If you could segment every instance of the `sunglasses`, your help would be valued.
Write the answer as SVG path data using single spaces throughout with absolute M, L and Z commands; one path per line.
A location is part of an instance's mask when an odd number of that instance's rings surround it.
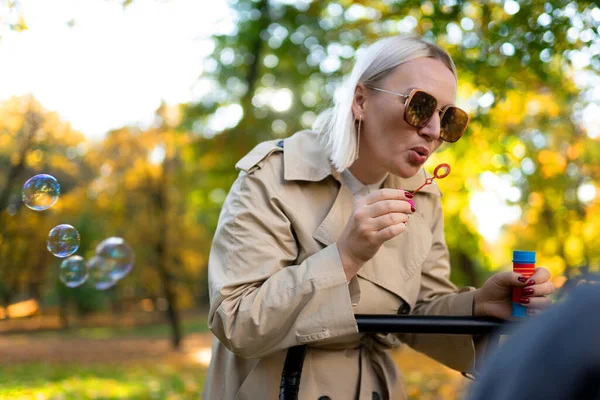
M 407 95 L 393 92 L 367 85 L 369 88 L 402 97 L 406 99 L 404 106 L 404 120 L 410 125 L 417 128 L 423 128 L 430 120 L 436 111 L 440 113 L 440 136 L 442 140 L 453 143 L 460 139 L 466 129 L 469 122 L 469 116 L 467 112 L 453 105 L 448 105 L 441 109 L 437 109 L 437 101 L 434 96 L 422 90 L 414 89 Z

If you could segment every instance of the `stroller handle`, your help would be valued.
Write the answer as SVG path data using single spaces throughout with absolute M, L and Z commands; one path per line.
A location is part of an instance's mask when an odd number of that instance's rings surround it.
M 355 314 L 359 332 L 364 333 L 395 333 L 418 334 L 429 334 L 484 335 L 492 333 L 501 327 L 506 326 L 507 321 L 488 317 L 433 316 L 418 316 L 376 315 Z

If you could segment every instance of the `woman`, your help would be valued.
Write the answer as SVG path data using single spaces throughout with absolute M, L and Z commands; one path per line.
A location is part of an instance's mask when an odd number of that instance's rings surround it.
M 320 118 L 317 131 L 301 131 L 284 140 L 261 143 L 237 164 L 240 173 L 223 205 L 209 260 L 210 328 L 216 337 L 205 387 L 205 399 L 276 399 L 287 348 L 302 344 L 308 345 L 300 387 L 300 399 L 369 399 L 406 398 L 402 382 L 387 349 L 394 348 L 404 342 L 455 369 L 466 372 L 473 365 L 475 353 L 472 337 L 358 334 L 354 314 L 485 315 L 508 318 L 511 311 L 511 287 L 529 285 L 524 302 L 533 310 L 547 306 L 552 288 L 547 270 L 539 268 L 529 281 L 513 272 L 498 273 L 489 279 L 481 289 L 467 288 L 459 290 L 449 281 L 449 257 L 444 238 L 439 188 L 431 184 L 412 196 L 412 192 L 427 178 L 422 165 L 444 141 L 457 141 L 465 130 L 468 116 L 454 106 L 458 83 L 453 62 L 444 51 L 420 38 L 398 36 L 383 39 L 370 46 L 358 60 L 332 111 Z

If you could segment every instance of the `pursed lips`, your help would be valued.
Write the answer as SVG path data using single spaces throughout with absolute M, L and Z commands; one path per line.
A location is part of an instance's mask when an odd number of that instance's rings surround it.
M 414 151 L 417 153 L 422 156 L 428 157 L 430 153 L 429 149 L 425 148 L 427 147 L 419 146 L 417 146 L 410 149 Z

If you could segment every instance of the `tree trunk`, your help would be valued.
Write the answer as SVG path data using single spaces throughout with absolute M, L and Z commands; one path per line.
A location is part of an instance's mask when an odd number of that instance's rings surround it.
M 238 128 L 246 126 L 248 121 L 253 121 L 255 117 L 252 111 L 254 107 L 252 104 L 252 98 L 254 97 L 257 84 L 260 77 L 259 72 L 263 57 L 264 49 L 266 42 L 260 34 L 267 30 L 271 22 L 269 11 L 270 6 L 268 0 L 261 0 L 253 7 L 260 12 L 260 18 L 252 24 L 256 24 L 256 31 L 259 33 L 253 37 L 253 42 L 249 45 L 250 51 L 253 56 L 252 62 L 248 67 L 245 78 L 247 86 L 247 91 L 240 100 L 240 104 L 244 110 L 242 118 L 237 125 Z M 247 133 L 244 129 L 238 129 L 234 128 L 223 133 L 225 135 L 222 140 L 229 142 L 240 143 L 240 140 L 244 145 L 233 147 L 244 149 L 241 154 L 236 155 L 236 159 L 244 155 L 246 151 L 253 147 L 255 138 Z
M 42 306 L 42 287 L 45 280 L 47 270 L 49 262 L 49 255 L 50 253 L 46 251 L 42 251 L 38 259 L 33 268 L 28 271 L 28 286 L 29 294 L 38 304 L 38 310 L 37 315 L 41 314 Z
M 167 303 L 166 316 L 171 328 L 171 341 L 173 349 L 179 349 L 181 343 L 182 337 L 180 318 L 176 303 L 176 298 L 172 286 L 172 279 L 171 274 L 167 271 L 167 267 L 163 261 L 165 252 L 162 244 L 157 245 L 157 254 L 159 254 L 160 260 L 157 265 L 160 278 L 162 283 L 163 295 Z
M 457 267 L 462 271 L 466 279 L 466 284 L 470 286 L 478 287 L 479 279 L 475 266 L 472 261 L 468 256 L 468 255 L 460 251 L 458 253 L 458 263 Z
M 5 291 L 2 296 L 4 308 L 4 318 L 5 320 L 9 320 L 10 318 L 8 310 L 9 304 L 10 306 L 12 296 L 10 292 L 11 291 Z
M 171 341 L 173 349 L 179 349 L 181 343 L 182 337 L 181 325 L 179 313 L 176 302 L 176 297 L 173 288 L 173 278 L 168 269 L 169 258 L 168 249 L 168 228 L 169 224 L 168 207 L 168 181 L 169 165 L 170 161 L 167 156 L 163 162 L 163 169 L 161 178 L 157 187 L 157 195 L 155 196 L 158 214 L 162 220 L 162 227 L 159 231 L 159 237 L 155 247 L 158 262 L 157 267 L 162 286 L 163 295 L 167 303 L 166 315 L 171 328 Z
M 241 101 L 245 111 L 244 115 L 250 114 L 251 105 L 251 101 L 254 95 L 255 88 L 258 77 L 258 70 L 262 60 L 261 56 L 265 41 L 260 35 L 267 29 L 270 23 L 269 10 L 269 5 L 268 0 L 261 0 L 256 7 L 260 13 L 260 17 L 257 22 L 259 35 L 256 35 L 252 46 L 251 53 L 253 54 L 254 58 L 249 66 L 246 76 L 247 87 L 248 89 Z
M 59 311 L 59 315 L 60 325 L 61 329 L 66 330 L 70 327 L 68 314 L 69 302 L 68 297 L 63 290 L 58 290 Z

